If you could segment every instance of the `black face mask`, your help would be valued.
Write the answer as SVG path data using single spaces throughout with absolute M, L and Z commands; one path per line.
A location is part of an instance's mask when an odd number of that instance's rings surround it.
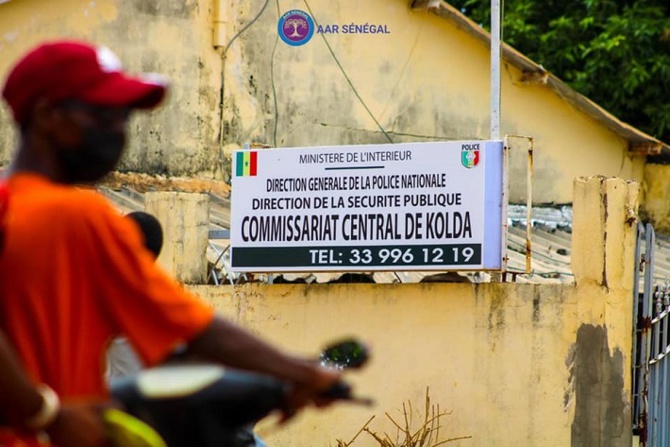
M 62 148 L 56 152 L 62 172 L 62 181 L 70 184 L 79 183 L 92 183 L 98 181 L 116 167 L 122 155 L 125 144 L 125 134 L 116 130 L 104 129 L 93 127 L 89 127 L 84 129 L 80 146 L 75 148 Z

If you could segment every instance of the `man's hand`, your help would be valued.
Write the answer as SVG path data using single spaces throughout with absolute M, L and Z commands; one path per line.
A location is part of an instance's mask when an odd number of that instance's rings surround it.
M 55 421 L 46 430 L 50 438 L 51 442 L 59 447 L 112 447 L 111 441 L 108 437 L 107 430 L 103 421 L 101 414 L 103 407 L 101 404 L 96 404 L 85 402 L 79 402 L 75 403 L 68 403 L 63 405 Z
M 341 379 L 341 372 L 324 367 L 314 362 L 310 361 L 306 363 L 310 371 L 306 381 L 298 382 L 294 382 L 286 398 L 286 405 L 283 411 L 281 422 L 285 422 L 292 418 L 299 410 L 306 406 L 313 405 L 320 407 L 324 407 L 329 405 L 337 399 L 329 398 L 323 394 Z

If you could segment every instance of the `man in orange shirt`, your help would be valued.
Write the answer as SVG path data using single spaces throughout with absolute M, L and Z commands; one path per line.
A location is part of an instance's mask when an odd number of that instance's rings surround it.
M 102 407 L 99 403 L 68 403 L 61 408 L 59 400 L 53 391 L 44 385 L 37 387 L 29 380 L 13 348 L 4 333 L 0 330 L 0 420 L 3 425 L 8 425 L 24 431 L 37 431 L 48 428 L 48 435 L 59 445 L 69 447 L 99 447 L 106 443 L 106 427 L 102 426 L 100 418 Z M 2 252 L 5 230 L 5 215 L 8 205 L 8 195 L 7 185 L 0 181 L 0 253 Z M 16 443 L 14 434 L 6 430 L 0 430 L 0 446 L 11 447 Z M 20 447 L 31 447 L 24 443 Z
M 185 343 L 192 354 L 233 367 L 269 374 L 292 384 L 289 413 L 318 400 L 319 393 L 338 381 L 339 375 L 307 359 L 293 357 L 218 316 L 208 306 L 185 291 L 156 267 L 133 223 L 122 217 L 96 192 L 75 188 L 71 185 L 95 182 L 114 169 L 121 156 L 126 139 L 127 121 L 132 110 L 156 107 L 167 93 L 165 84 L 156 79 L 131 78 L 122 72 L 119 62 L 110 50 L 80 42 L 62 41 L 40 45 L 17 63 L 8 76 L 2 93 L 21 132 L 19 147 L 9 169 L 8 186 L 12 201 L 8 211 L 4 252 L 0 258 L 0 328 L 7 334 L 35 383 L 48 384 L 64 401 L 83 398 L 108 399 L 108 391 L 104 381 L 104 354 L 112 336 L 125 333 L 146 365 L 160 363 L 179 345 Z
M 107 356 L 107 365 L 105 375 L 107 382 L 110 383 L 116 379 L 137 373 L 144 367 L 131 345 L 126 337 L 120 336 L 115 338 L 111 341 Z M 157 259 L 162 249 L 163 241 L 163 231 L 160 223 L 154 215 L 141 211 L 134 211 L 124 216 L 136 224 L 141 233 L 144 247 L 147 248 L 153 259 Z

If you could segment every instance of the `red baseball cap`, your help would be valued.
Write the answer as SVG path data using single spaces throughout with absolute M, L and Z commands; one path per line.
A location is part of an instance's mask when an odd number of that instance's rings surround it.
M 111 50 L 105 47 L 96 47 L 83 42 L 71 41 L 58 41 L 43 44 L 33 49 L 18 62 L 9 73 L 2 92 L 3 97 L 11 109 L 15 119 L 19 123 L 25 122 L 36 103 L 42 98 L 54 102 L 72 99 L 103 106 L 122 106 L 149 109 L 159 104 L 166 94 L 167 82 L 159 75 L 144 75 L 137 77 L 130 77 L 122 72 L 121 63 Z

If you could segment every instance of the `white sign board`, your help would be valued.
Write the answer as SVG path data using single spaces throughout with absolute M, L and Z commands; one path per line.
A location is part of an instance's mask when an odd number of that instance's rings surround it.
M 249 272 L 415 270 L 500 270 L 503 258 L 502 225 L 503 145 L 501 141 L 477 141 L 465 141 L 253 150 L 237 151 L 233 158 L 231 210 L 231 265 L 233 270 Z

